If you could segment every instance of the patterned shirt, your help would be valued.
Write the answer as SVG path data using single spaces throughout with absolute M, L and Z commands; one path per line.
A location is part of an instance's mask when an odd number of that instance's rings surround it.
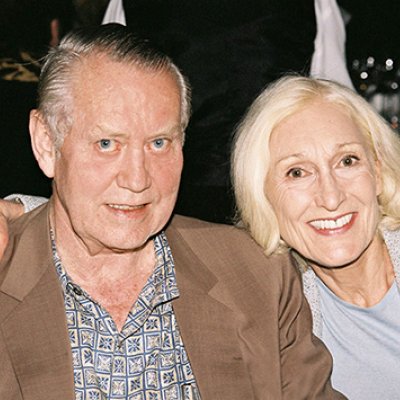
M 133 400 L 179 400 L 200 399 L 195 379 L 182 340 L 172 306 L 171 300 L 179 296 L 171 251 L 164 232 L 154 238 L 154 246 L 156 257 L 156 267 L 133 306 L 120 333 L 110 315 L 83 290 L 77 285 L 73 283 L 63 267 L 53 240 L 53 253 L 56 269 L 63 288 L 68 329 L 72 351 L 76 400 L 128 399 Z

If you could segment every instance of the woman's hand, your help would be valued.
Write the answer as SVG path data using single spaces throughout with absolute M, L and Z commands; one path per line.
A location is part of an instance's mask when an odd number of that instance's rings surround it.
M 17 218 L 24 213 L 24 206 L 18 202 L 0 199 L 0 260 L 3 255 L 5 249 L 7 245 L 9 237 L 8 236 L 8 223 L 12 220 Z

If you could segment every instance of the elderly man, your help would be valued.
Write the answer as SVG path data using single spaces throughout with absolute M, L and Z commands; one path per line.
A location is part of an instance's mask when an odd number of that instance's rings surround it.
M 189 91 L 180 72 L 169 59 L 130 35 L 122 27 L 110 25 L 71 34 L 46 57 L 39 88 L 39 109 L 31 112 L 30 125 L 33 151 L 43 172 L 53 179 L 53 195 L 49 203 L 11 223 L 9 243 L 0 266 L 0 399 L 200 399 L 204 400 L 283 399 L 338 399 L 343 397 L 330 387 L 331 359 L 323 345 L 311 335 L 310 315 L 295 271 L 286 257 L 267 259 L 246 233 L 230 226 L 220 226 L 179 216 L 171 217 L 177 195 L 182 167 L 182 146 L 189 113 Z

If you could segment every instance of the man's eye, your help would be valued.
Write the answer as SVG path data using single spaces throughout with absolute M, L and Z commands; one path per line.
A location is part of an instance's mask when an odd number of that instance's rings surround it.
M 158 138 L 153 141 L 153 145 L 155 149 L 162 149 L 164 146 L 165 148 L 166 140 L 162 138 Z
M 303 177 L 304 173 L 304 171 L 302 169 L 298 168 L 292 168 L 287 172 L 287 176 L 291 177 L 292 178 L 299 178 Z
M 99 139 L 98 145 L 101 151 L 102 150 L 107 151 L 111 151 L 115 149 L 116 145 L 114 140 L 108 139 L 101 139 L 100 141 Z

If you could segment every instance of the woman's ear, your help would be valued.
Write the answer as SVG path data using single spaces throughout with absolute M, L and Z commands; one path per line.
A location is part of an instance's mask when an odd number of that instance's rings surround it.
M 51 133 L 41 114 L 38 110 L 31 110 L 30 115 L 29 128 L 30 132 L 32 149 L 36 159 L 41 169 L 46 176 L 50 178 L 54 177 L 55 164 L 56 160 L 56 150 L 53 138 Z

